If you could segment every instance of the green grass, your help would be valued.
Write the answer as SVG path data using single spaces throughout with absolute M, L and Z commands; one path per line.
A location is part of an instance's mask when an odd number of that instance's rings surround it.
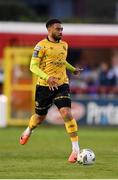
M 96 164 L 89 166 L 85 166 L 77 164 L 78 163 L 73 164 L 69 164 L 67 161 L 69 155 L 71 151 L 71 146 L 70 141 L 66 133 L 64 128 L 62 127 L 41 126 L 33 133 L 30 140 L 27 145 L 23 146 L 19 145 L 19 137 L 24 129 L 25 128 L 10 128 L 0 129 L 0 178 L 3 179 L 21 179 L 19 178 L 26 179 L 64 179 L 98 179 L 118 179 L 118 127 L 107 128 L 103 127 L 104 128 L 94 127 L 81 127 L 79 132 L 81 143 L 81 148 L 89 148 L 93 149 L 96 155 Z

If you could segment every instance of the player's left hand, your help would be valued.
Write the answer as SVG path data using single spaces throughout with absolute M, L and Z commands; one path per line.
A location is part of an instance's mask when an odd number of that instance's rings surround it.
M 77 67 L 74 72 L 73 74 L 76 75 L 80 75 L 81 71 L 85 70 L 83 68 L 79 68 Z

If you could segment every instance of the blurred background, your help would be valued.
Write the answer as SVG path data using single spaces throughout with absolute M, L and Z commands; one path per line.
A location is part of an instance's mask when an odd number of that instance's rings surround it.
M 118 0 L 50 0 L 8 0 L 0 0 L 0 95 L 0 126 L 4 127 L 8 125 L 26 125 L 30 116 L 34 110 L 34 96 L 36 77 L 28 70 L 33 48 L 37 42 L 46 37 L 46 33 L 45 22 L 51 18 L 58 18 L 63 21 L 64 33 L 63 39 L 69 44 L 68 57 L 67 59 L 73 66 L 85 68 L 79 77 L 73 75 L 69 73 L 71 93 L 72 97 L 72 112 L 74 116 L 79 122 L 80 124 L 97 125 L 118 125 Z M 57 111 L 56 107 L 53 106 L 49 111 L 47 118 L 47 123 L 62 124 L 63 122 Z

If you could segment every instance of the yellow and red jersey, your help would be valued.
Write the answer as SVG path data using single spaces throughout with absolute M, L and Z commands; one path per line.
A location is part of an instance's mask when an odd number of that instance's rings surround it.
M 38 42 L 34 49 L 33 55 L 31 60 L 31 64 L 37 64 L 39 68 L 41 71 L 39 74 L 37 82 L 37 84 L 44 86 L 48 86 L 47 79 L 48 77 L 52 76 L 58 78 L 58 84 L 61 85 L 65 83 L 68 83 L 68 78 L 66 72 L 66 66 L 67 66 L 66 62 L 68 46 L 67 43 L 61 40 L 58 42 L 52 42 L 47 39 L 43 39 L 42 41 Z M 40 73 L 44 73 L 40 75 Z M 38 75 L 37 72 L 36 74 Z

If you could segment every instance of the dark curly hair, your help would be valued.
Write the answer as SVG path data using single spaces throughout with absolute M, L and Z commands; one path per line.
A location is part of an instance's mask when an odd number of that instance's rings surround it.
M 46 22 L 46 28 L 49 29 L 47 28 L 54 24 L 57 23 L 61 24 L 62 22 L 58 19 L 51 19 Z

